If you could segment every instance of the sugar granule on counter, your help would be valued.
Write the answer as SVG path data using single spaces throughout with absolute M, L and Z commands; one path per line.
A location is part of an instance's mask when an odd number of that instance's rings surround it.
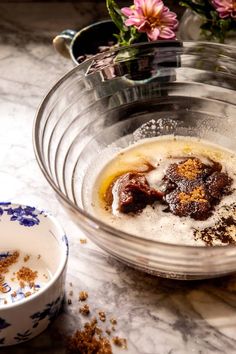
M 30 258 L 30 256 L 28 255 L 26 255 L 23 260 L 25 261 L 23 262 L 27 262 Z
M 106 316 L 105 312 L 101 311 L 98 312 L 100 313 L 98 313 L 100 321 L 105 322 L 106 320 Z
M 79 301 L 86 301 L 88 297 L 88 293 L 85 291 L 81 291 L 79 294 Z
M 106 329 L 107 336 L 108 334 L 110 337 L 111 333 L 111 330 L 110 329 Z
M 113 326 L 117 324 L 117 320 L 114 318 L 112 318 L 111 317 L 110 322 Z
M 80 306 L 79 312 L 83 315 L 89 315 L 90 311 L 89 305 L 87 304 L 83 305 L 81 308 Z
M 23 266 L 16 274 L 17 274 L 17 279 L 20 281 L 24 281 L 29 283 L 34 281 L 37 277 L 39 272 L 31 270 L 30 268 L 26 267 Z M 32 283 L 31 285 L 33 285 Z
M 96 333 L 97 324 L 97 320 L 93 319 L 90 323 L 86 323 L 83 330 L 77 331 L 68 339 L 67 346 L 67 353 L 74 354 L 112 354 L 112 347 L 110 341 L 105 337 L 101 333 L 98 337 Z
M 112 338 L 112 340 L 114 344 L 115 345 L 124 348 L 122 349 L 127 349 L 127 340 L 125 338 L 121 338 L 117 336 L 116 336 Z
M 87 243 L 87 239 L 80 239 L 80 243 L 82 244 L 86 244 Z

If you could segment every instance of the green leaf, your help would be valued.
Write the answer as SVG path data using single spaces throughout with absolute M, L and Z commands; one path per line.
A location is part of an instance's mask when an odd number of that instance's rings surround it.
M 124 19 L 118 6 L 114 0 L 106 0 L 106 4 L 108 11 L 109 14 L 112 20 L 120 31 L 127 31 L 127 27 L 124 24 Z

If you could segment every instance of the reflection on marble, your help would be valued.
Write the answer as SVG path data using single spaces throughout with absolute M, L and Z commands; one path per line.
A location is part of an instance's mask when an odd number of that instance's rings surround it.
M 81 26 L 97 19 L 100 6 L 102 15 L 104 8 L 94 2 L 92 7 L 86 2 L 81 4 L 60 3 L 55 7 L 55 3 L 18 5 L 13 3 L 0 5 L 0 124 L 0 198 L 5 201 L 10 200 L 34 205 L 52 211 L 58 218 L 68 234 L 70 245 L 70 255 L 67 280 L 67 297 L 71 289 L 70 283 L 73 283 L 73 292 L 72 305 L 65 304 L 60 316 L 43 334 L 31 341 L 12 348 L 3 348 L 0 352 L 6 354 L 45 353 L 56 354 L 65 353 L 64 337 L 80 327 L 85 320 L 79 313 L 78 292 L 86 289 L 89 294 L 88 302 L 94 315 L 100 310 L 106 311 L 108 317 L 114 316 L 118 319 L 117 334 L 128 339 L 128 350 L 114 349 L 114 353 L 155 354 L 195 354 L 236 353 L 236 276 L 206 281 L 180 282 L 155 278 L 128 268 L 114 260 L 89 241 L 85 244 L 80 244 L 81 232 L 68 217 L 41 173 L 35 160 L 32 144 L 32 129 L 33 121 L 38 105 L 47 91 L 60 76 L 73 67 L 72 63 L 61 58 L 55 53 L 51 45 L 52 37 L 66 27 L 74 28 L 79 19 Z

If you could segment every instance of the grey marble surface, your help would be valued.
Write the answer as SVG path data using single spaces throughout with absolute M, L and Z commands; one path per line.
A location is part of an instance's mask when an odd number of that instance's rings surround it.
M 90 241 L 85 244 L 80 244 L 81 232 L 68 217 L 41 173 L 35 159 L 32 144 L 32 130 L 33 120 L 38 106 L 43 97 L 56 80 L 73 66 L 71 62 L 60 57 L 54 51 L 51 44 L 52 37 L 66 27 L 74 28 L 93 21 L 104 14 L 104 6 L 87 2 L 77 5 L 68 3 L 52 4 L 0 4 L 0 192 L 0 199 L 4 201 L 9 200 L 34 205 L 51 211 L 57 216 L 69 236 L 70 252 L 66 289 L 67 297 L 71 289 L 70 282 L 73 286 L 72 306 L 65 304 L 59 318 L 42 334 L 33 340 L 15 347 L 1 348 L 0 352 L 5 354 L 42 353 L 65 353 L 64 337 L 80 327 L 85 320 L 79 313 L 78 293 L 82 290 L 88 291 L 89 295 L 88 303 L 94 316 L 99 310 L 104 310 L 108 316 L 115 316 L 118 322 L 116 334 L 128 338 L 128 350 L 114 348 L 114 353 L 153 354 L 195 354 L 236 353 L 236 276 L 213 280 L 192 282 L 181 282 L 155 278 L 133 270 L 119 263 L 103 252 Z

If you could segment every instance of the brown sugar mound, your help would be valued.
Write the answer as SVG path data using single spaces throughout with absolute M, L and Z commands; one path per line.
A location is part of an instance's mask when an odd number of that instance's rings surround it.
M 110 341 L 106 338 L 101 335 L 97 336 L 96 332 L 97 324 L 96 318 L 89 323 L 86 323 L 82 331 L 77 331 L 68 339 L 67 348 L 67 353 L 74 354 L 112 354 L 112 347 Z
M 171 164 L 167 169 L 165 177 L 164 175 L 165 191 L 164 201 L 169 205 L 167 210 L 180 217 L 189 216 L 197 220 L 206 220 L 211 215 L 215 205 L 219 203 L 223 196 L 230 193 L 230 188 L 232 184 L 232 180 L 226 173 L 222 172 L 221 173 L 222 167 L 218 162 L 212 162 L 208 165 L 203 163 L 197 158 L 191 158 L 177 163 Z
M 39 272 L 31 270 L 30 268 L 22 266 L 24 267 L 19 268 L 21 269 L 16 273 L 18 281 L 24 281 L 29 283 L 34 282 L 34 281 L 37 277 Z

